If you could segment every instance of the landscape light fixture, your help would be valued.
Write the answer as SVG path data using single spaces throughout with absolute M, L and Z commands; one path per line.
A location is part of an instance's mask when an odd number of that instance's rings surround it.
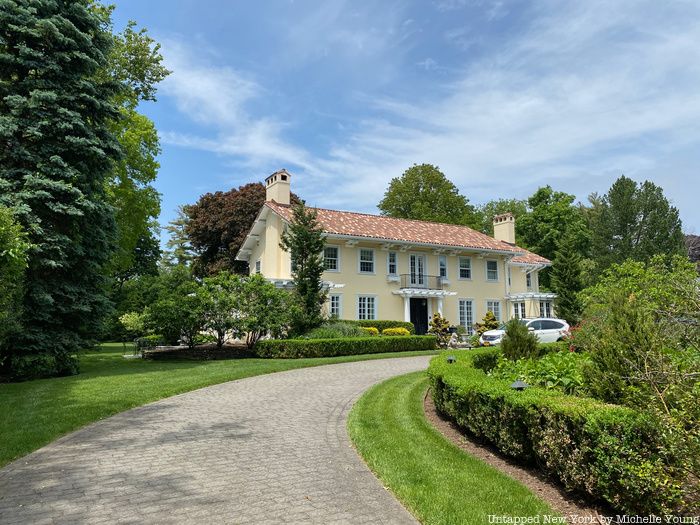
M 452 364 L 456 362 L 456 357 L 453 355 L 451 355 L 447 357 L 447 362 L 448 364 Z
M 527 388 L 529 387 L 529 385 L 520 379 L 518 379 L 513 383 L 509 386 L 513 389 L 518 391 L 522 391 Z

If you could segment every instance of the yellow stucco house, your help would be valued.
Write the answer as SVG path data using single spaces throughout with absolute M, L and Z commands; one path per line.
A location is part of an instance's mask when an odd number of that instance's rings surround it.
M 322 276 L 328 288 L 327 313 L 342 319 L 379 319 L 412 321 L 418 333 L 425 333 L 432 312 L 439 312 L 454 325 L 461 324 L 471 333 L 475 322 L 480 321 L 489 309 L 499 319 L 505 321 L 513 317 L 553 317 L 553 294 L 539 292 L 538 274 L 550 261 L 515 245 L 515 219 L 511 213 L 494 218 L 494 238 L 463 226 L 393 218 L 367 214 L 317 208 L 318 221 L 324 229 L 327 243 L 323 255 L 326 270 Z M 291 175 L 284 169 L 266 178 L 266 201 L 236 257 L 249 263 L 250 271 L 258 273 L 282 286 L 291 286 L 291 255 L 279 247 L 281 235 L 292 216 L 290 201 Z

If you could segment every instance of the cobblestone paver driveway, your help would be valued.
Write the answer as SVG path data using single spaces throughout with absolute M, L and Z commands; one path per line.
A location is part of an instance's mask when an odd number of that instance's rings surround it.
M 378 482 L 351 447 L 346 430 L 346 419 L 353 402 L 371 385 L 390 377 L 425 368 L 430 358 L 421 356 L 338 364 L 265 375 L 217 385 L 170 398 L 113 416 L 69 435 L 0 470 L 0 521 L 1 525 L 47 523 L 234 523 L 415 523 L 414 519 Z

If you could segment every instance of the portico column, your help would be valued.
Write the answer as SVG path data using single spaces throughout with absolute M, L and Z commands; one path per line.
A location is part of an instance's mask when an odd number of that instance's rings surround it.
M 410 322 L 410 299 L 408 296 L 404 295 L 403 297 L 404 301 L 404 321 L 409 322 Z
M 437 300 L 437 310 L 440 315 L 443 316 L 443 299 L 442 297 L 438 297 Z

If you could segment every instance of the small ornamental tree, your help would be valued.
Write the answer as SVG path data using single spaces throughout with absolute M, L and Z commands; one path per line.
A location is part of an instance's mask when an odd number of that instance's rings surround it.
M 480 336 L 487 331 L 496 329 L 499 327 L 499 323 L 492 311 L 487 311 L 481 323 L 475 323 L 475 329 L 478 335 Z
M 428 333 L 436 336 L 438 344 L 441 348 L 447 348 L 451 336 L 449 328 L 450 328 L 450 324 L 448 320 L 442 316 L 439 312 L 433 314 L 429 324 Z
M 200 285 L 193 279 L 182 283 L 172 290 L 164 290 L 160 298 L 145 309 L 147 327 L 156 333 L 161 334 L 167 344 L 175 344 L 179 341 L 183 341 L 190 347 L 194 347 L 197 342 L 198 336 L 205 326 L 205 311 L 203 298 Z
M 234 330 L 242 334 L 246 334 L 246 343 L 248 348 L 252 348 L 260 338 L 266 335 L 279 338 L 288 328 L 295 306 L 292 302 L 289 292 L 279 289 L 260 275 L 255 274 L 237 281 L 236 292 L 236 302 L 238 314 L 235 323 Z
M 524 357 L 525 358 L 536 357 L 538 349 L 538 340 L 534 333 L 530 332 L 526 326 L 517 319 L 511 319 L 506 325 L 506 329 L 505 334 L 501 342 L 501 348 L 505 357 L 514 361 Z
M 236 330 L 238 314 L 237 310 L 238 306 L 237 302 L 240 285 L 240 278 L 225 271 L 213 277 L 204 278 L 200 291 L 202 295 L 204 314 L 204 328 L 216 333 L 217 347 L 222 348 L 230 335 L 238 335 Z
M 295 294 L 298 298 L 300 307 L 299 314 L 293 321 L 292 329 L 294 333 L 300 334 L 317 327 L 321 325 L 323 321 L 322 308 L 326 300 L 326 293 L 323 288 L 321 277 L 324 270 L 322 255 L 325 244 L 324 236 L 315 211 L 306 207 L 302 202 L 293 207 L 293 217 L 287 229 L 284 233 L 280 244 L 281 248 L 290 253 L 293 269 L 292 273 L 295 289 Z

